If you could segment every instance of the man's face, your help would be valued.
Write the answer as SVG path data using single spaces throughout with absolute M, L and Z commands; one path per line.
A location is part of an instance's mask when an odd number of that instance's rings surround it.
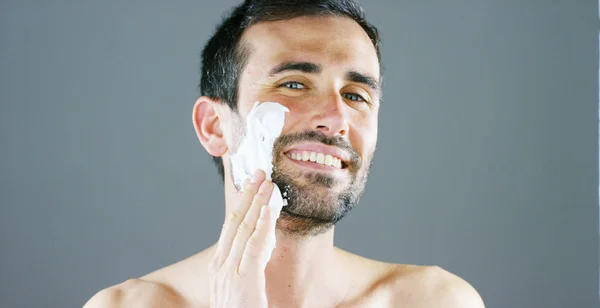
M 302 17 L 289 20 L 256 24 L 245 32 L 243 38 L 250 55 L 240 77 L 238 107 L 240 119 L 244 119 L 255 102 L 277 102 L 289 108 L 282 133 L 276 142 L 273 155 L 274 170 L 272 178 L 288 200 L 288 206 L 284 207 L 277 228 L 291 234 L 302 235 L 315 235 L 326 231 L 344 216 L 357 202 L 363 192 L 377 138 L 377 120 L 380 96 L 379 75 L 379 64 L 375 49 L 368 36 L 360 26 L 351 19 L 339 17 Z M 243 132 L 243 121 L 238 121 L 233 131 L 235 135 Z M 233 141 L 240 140 L 240 136 L 233 136 Z

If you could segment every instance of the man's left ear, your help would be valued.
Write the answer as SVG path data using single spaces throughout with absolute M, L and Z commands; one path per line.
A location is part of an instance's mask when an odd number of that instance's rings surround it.
M 221 126 L 221 120 L 217 108 L 219 103 L 208 97 L 202 96 L 196 102 L 193 109 L 193 123 L 199 140 L 203 146 L 210 155 L 219 157 L 225 154 L 228 149 Z

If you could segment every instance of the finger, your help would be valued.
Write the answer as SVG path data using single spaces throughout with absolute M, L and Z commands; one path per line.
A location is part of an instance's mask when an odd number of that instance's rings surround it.
M 251 181 L 247 182 L 240 192 L 241 192 L 241 198 L 236 208 L 233 209 L 227 216 L 223 225 L 217 245 L 215 256 L 215 266 L 221 266 L 228 256 L 239 226 L 245 217 L 260 186 L 266 177 L 264 171 L 259 170 L 254 173 Z
M 261 170 L 257 170 L 253 175 L 251 181 L 244 181 L 246 185 L 240 190 L 240 198 L 239 202 L 226 217 L 217 246 L 217 254 L 222 256 L 224 260 L 227 256 L 236 233 L 236 231 L 246 214 L 251 204 L 254 197 L 265 178 L 265 173 Z
M 255 229 L 247 243 L 238 269 L 238 273 L 243 274 L 255 271 L 264 271 L 271 257 L 274 246 L 276 221 L 279 215 L 278 209 L 273 209 L 267 205 L 261 208 L 261 214 Z
M 255 229 L 260 215 L 261 207 L 268 204 L 273 189 L 273 185 L 270 181 L 266 180 L 262 184 L 258 192 L 255 196 L 250 207 L 243 220 L 239 225 L 235 237 L 231 246 L 231 249 L 226 261 L 236 268 L 239 268 L 239 263 L 243 254 L 248 241 Z

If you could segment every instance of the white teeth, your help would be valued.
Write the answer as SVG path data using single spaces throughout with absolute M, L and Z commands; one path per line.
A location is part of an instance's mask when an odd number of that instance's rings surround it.
M 322 153 L 317 153 L 317 158 L 316 162 L 320 164 L 324 164 L 325 155 Z
M 313 152 L 304 151 L 300 152 L 287 153 L 287 156 L 294 160 L 303 161 L 308 161 L 315 162 L 319 164 L 330 166 L 340 169 L 342 168 L 342 163 L 340 159 L 328 154 Z
M 303 151 L 302 154 L 302 160 L 304 161 L 308 161 L 310 157 L 310 155 L 307 151 Z
M 332 164 L 333 157 L 330 155 L 326 155 L 325 157 L 324 164 L 327 165 L 331 166 Z

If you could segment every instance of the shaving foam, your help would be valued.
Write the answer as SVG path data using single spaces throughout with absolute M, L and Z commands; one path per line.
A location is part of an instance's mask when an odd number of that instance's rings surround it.
M 272 180 L 273 164 L 272 166 L 274 142 L 281 133 L 283 128 L 285 117 L 285 113 L 290 111 L 288 108 L 276 102 L 256 102 L 246 117 L 246 133 L 240 144 L 237 153 L 230 156 L 233 176 L 236 187 L 240 187 L 245 179 L 249 178 L 259 169 L 265 170 L 267 180 Z M 279 187 L 274 184 L 274 188 L 270 199 L 269 206 L 273 211 L 279 212 L 283 206 L 287 203 L 282 196 Z

